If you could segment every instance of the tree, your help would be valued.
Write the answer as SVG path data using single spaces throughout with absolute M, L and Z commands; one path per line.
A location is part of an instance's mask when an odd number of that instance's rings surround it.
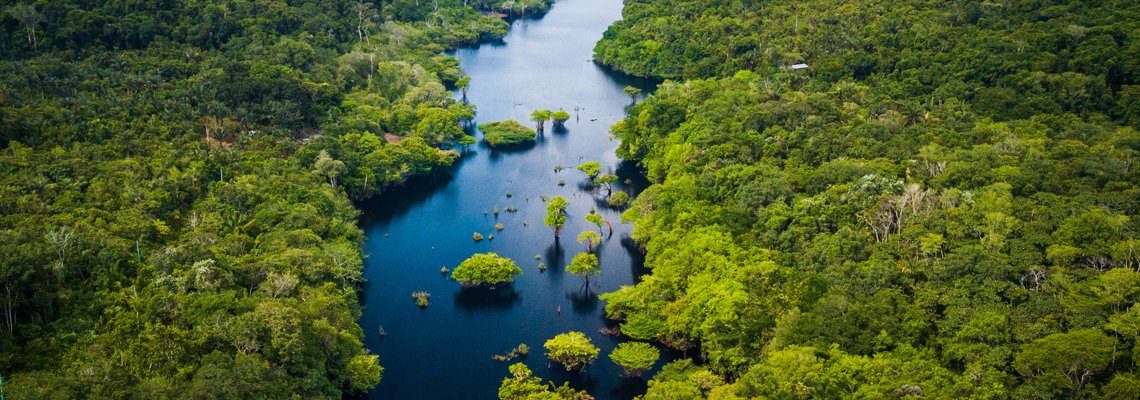
M 655 347 L 649 344 L 640 342 L 623 342 L 614 349 L 609 356 L 612 361 L 623 369 L 626 375 L 632 377 L 639 377 L 646 371 L 652 368 L 658 360 L 660 356 L 659 350 Z
M 1065 333 L 1052 334 L 1024 345 L 1014 361 L 1014 366 L 1022 375 L 1033 378 L 1031 383 L 1046 389 L 1068 388 L 1076 398 L 1090 380 L 1110 365 L 1118 342 L 1098 329 L 1082 329 Z
M 464 75 L 457 80 L 455 84 L 456 88 L 457 88 L 461 91 L 462 99 L 466 100 L 468 91 L 470 87 L 471 81 L 471 77 L 468 75 Z
M 566 121 L 570 118 L 570 114 L 563 109 L 559 109 L 553 112 L 551 116 L 555 125 L 558 126 L 563 126 Z
M 314 164 L 315 170 L 321 175 L 327 178 L 330 184 L 333 188 L 337 188 L 337 177 L 345 170 L 345 166 L 344 162 L 332 158 L 327 151 L 322 150 L 319 154 Z
M 560 196 L 556 196 L 550 199 L 546 207 L 547 211 L 544 220 L 545 224 L 553 229 L 556 240 L 559 236 L 562 228 L 566 222 L 566 208 L 568 204 L 567 200 Z
M 603 232 L 602 227 L 603 224 L 609 225 L 609 221 L 602 217 L 601 214 L 591 209 L 591 212 L 584 217 L 586 221 L 597 226 L 599 230 L 599 234 Z M 610 232 L 612 236 L 612 226 L 610 226 Z
M 630 202 L 630 197 L 627 192 L 622 191 L 618 191 L 618 192 L 611 194 L 609 199 L 608 204 L 612 207 L 620 208 L 628 206 Z
M 577 166 L 578 170 L 586 174 L 588 178 L 593 183 L 597 177 L 601 174 L 601 166 L 600 162 L 596 161 L 588 161 L 590 162 L 585 162 Z
M 568 371 L 580 371 L 590 364 L 596 359 L 600 352 L 599 348 L 593 345 L 590 339 L 581 332 L 572 331 L 567 333 L 559 334 L 545 342 L 544 346 L 549 359 L 562 365 Z
M 27 4 L 19 4 L 10 7 L 8 11 L 10 15 L 24 25 L 28 41 L 34 48 L 38 48 L 38 41 L 36 31 L 37 27 L 43 20 L 43 15 L 37 11 L 33 5 Z
M 571 264 L 566 268 L 567 272 L 577 275 L 583 278 L 588 289 L 589 286 L 589 277 L 592 275 L 598 275 L 600 272 L 600 268 L 599 261 L 596 255 L 591 253 L 578 253 L 572 260 Z
M 552 114 L 550 110 L 541 109 L 533 111 L 530 117 L 532 121 L 536 123 L 536 130 L 540 132 L 544 131 L 545 122 L 550 119 Z
M 461 283 L 464 287 L 481 286 L 495 287 L 500 284 L 512 282 L 516 276 L 523 272 L 511 259 L 502 257 L 495 253 L 488 253 L 476 254 L 465 260 L 452 271 L 451 278 Z
M 591 230 L 584 230 L 579 233 L 577 238 L 578 242 L 587 245 L 587 252 L 593 253 L 595 244 L 600 243 L 601 236 L 597 233 Z
M 503 400 L 590 400 L 594 399 L 587 392 L 575 390 L 569 387 L 567 382 L 557 387 L 551 383 L 543 383 L 541 379 L 533 376 L 532 372 L 524 363 L 516 363 L 509 367 L 510 376 L 503 379 L 498 391 L 498 399 Z
M 623 90 L 624 93 L 631 98 L 631 103 L 636 104 L 638 97 L 642 92 L 642 90 L 638 88 L 631 86 L 626 86 Z
M 607 191 L 607 197 L 612 195 L 612 187 L 615 182 L 617 182 L 618 178 L 615 174 L 603 174 L 596 179 L 596 183 L 604 187 Z

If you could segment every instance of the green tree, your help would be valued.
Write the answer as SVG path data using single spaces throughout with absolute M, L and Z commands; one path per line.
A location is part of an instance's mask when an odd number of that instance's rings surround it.
M 601 238 L 600 234 L 595 232 L 591 230 L 582 230 L 577 237 L 577 241 L 580 243 L 585 244 L 587 248 L 587 252 L 593 253 L 595 249 L 595 245 L 600 243 Z
M 628 206 L 630 203 L 630 196 L 625 191 L 619 191 L 611 194 L 608 203 L 611 207 L 616 207 L 620 208 Z
M 609 221 L 602 217 L 600 213 L 596 212 L 595 210 L 591 210 L 591 212 L 585 216 L 585 220 L 593 225 L 597 226 L 600 235 L 603 232 L 602 225 L 606 225 L 609 226 L 609 231 L 612 236 L 613 229 Z
M 544 218 L 545 225 L 553 229 L 555 238 L 557 239 L 563 226 L 565 225 L 567 215 L 566 210 L 568 203 L 566 199 L 560 196 L 555 196 L 548 201 L 546 208 L 546 214 Z
M 483 286 L 494 287 L 501 284 L 512 282 L 516 276 L 523 272 L 513 260 L 488 252 L 490 253 L 475 254 L 465 260 L 452 271 L 451 279 L 458 281 L 465 287 L 476 286 Z
M 595 182 L 599 185 L 605 188 L 607 192 L 607 197 L 612 196 L 612 188 L 614 183 L 617 182 L 618 178 L 615 174 L 603 174 L 597 178 Z
M 572 116 L 568 112 L 560 108 L 552 113 L 551 117 L 555 125 L 560 126 L 564 125 L 565 123 Z
M 601 172 L 601 166 L 600 162 L 594 161 L 589 161 L 581 164 L 577 166 L 578 170 L 586 174 L 588 179 L 592 182 L 594 182 Z
M 1052 334 L 1024 345 L 1014 361 L 1014 365 L 1019 373 L 1030 378 L 1028 384 L 1047 391 L 1066 389 L 1074 396 L 1079 396 L 1087 384 L 1099 373 L 1109 366 L 1116 350 L 1117 341 L 1098 329 L 1083 329 L 1064 333 Z
M 632 377 L 640 377 L 646 371 L 652 368 L 658 360 L 660 356 L 659 350 L 650 344 L 638 342 L 622 342 L 614 349 L 609 356 L 614 363 L 621 367 L 626 375 Z
M 544 131 L 544 127 L 547 120 L 551 119 L 552 114 L 550 110 L 541 109 L 533 111 L 530 117 L 531 121 L 535 122 L 536 126 L 536 130 L 540 132 Z
M 456 88 L 458 88 L 461 92 L 462 99 L 467 99 L 467 94 L 471 84 L 471 77 L 468 75 L 464 75 L 457 80 L 455 84 Z
M 345 169 L 345 163 L 341 161 L 333 159 L 326 151 L 322 150 L 319 154 L 314 164 L 314 168 L 319 174 L 328 179 L 329 183 L 333 188 L 337 188 L 337 178 Z
M 636 104 L 638 98 L 642 91 L 642 89 L 631 86 L 626 86 L 623 90 L 624 93 L 631 98 L 631 103 Z
M 562 365 L 568 371 L 580 371 L 590 364 L 596 359 L 600 352 L 599 348 L 593 345 L 590 339 L 581 332 L 572 331 L 567 333 L 559 334 L 545 342 L 544 346 L 549 359 Z
M 598 275 L 600 272 L 600 266 L 598 258 L 594 253 L 578 253 L 572 260 L 571 264 L 566 267 L 566 270 L 572 274 L 577 275 L 583 278 L 587 287 L 589 286 L 589 277 L 592 275 Z

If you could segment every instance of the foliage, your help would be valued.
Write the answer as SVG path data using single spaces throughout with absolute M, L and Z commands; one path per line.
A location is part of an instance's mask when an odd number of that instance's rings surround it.
M 591 230 L 582 230 L 577 237 L 577 242 L 587 245 L 587 252 L 593 253 L 596 245 L 600 243 L 601 235 Z
M 596 59 L 634 74 L 688 80 L 664 83 L 611 129 L 622 142 L 617 154 L 642 166 L 653 184 L 634 200 L 622 218 L 634 222 L 633 239 L 643 246 L 651 273 L 637 284 L 603 295 L 608 317 L 620 319 L 623 334 L 695 353 L 703 366 L 656 376 L 645 398 L 700 398 L 731 395 L 746 398 L 846 398 L 923 396 L 929 398 L 1086 398 L 1128 392 L 1138 354 L 1131 310 L 1140 297 L 1135 246 L 1140 225 L 1140 171 L 1131 166 L 1140 152 L 1140 134 L 1129 109 L 1139 77 L 1136 62 L 1139 6 L 1121 3 L 853 2 L 735 2 L 682 0 L 625 3 L 625 19 L 614 24 L 596 48 Z M 794 72 L 784 67 L 801 61 L 811 66 Z M 696 375 L 717 377 L 722 383 L 710 385 Z
M 654 366 L 660 357 L 660 353 L 658 349 L 652 345 L 640 342 L 622 342 L 614 349 L 609 356 L 612 361 L 623 369 L 626 375 L 636 377 L 640 376 Z
M 540 109 L 532 112 L 530 117 L 531 121 L 536 122 L 536 128 L 539 132 L 544 130 L 545 122 L 551 118 L 552 114 L 550 110 Z
M 572 260 L 571 264 L 566 267 L 567 272 L 582 277 L 588 285 L 590 275 L 598 275 L 600 272 L 599 260 L 596 254 L 590 253 L 578 253 Z
M 590 339 L 580 332 L 572 331 L 567 333 L 559 334 L 545 342 L 544 346 L 549 359 L 562 365 L 568 371 L 580 371 L 594 361 L 597 357 L 600 351 L 597 347 L 593 345 Z
M 619 208 L 623 208 L 629 205 L 631 200 L 629 194 L 623 191 L 618 190 L 616 193 L 612 193 L 608 201 L 608 205 L 612 207 Z
M 544 217 L 544 223 L 554 231 L 554 235 L 556 239 L 559 237 L 560 232 L 566 221 L 566 208 L 568 204 L 567 200 L 560 196 L 555 196 L 549 199 L 546 206 L 546 213 Z
M 508 146 L 534 140 L 536 135 L 535 131 L 520 124 L 516 121 L 512 120 L 507 120 L 481 124 L 477 127 L 484 133 L 484 140 L 492 146 Z
M 455 1 L 428 3 L 398 2 L 378 8 L 356 1 L 101 2 L 64 0 L 7 2 L 0 23 L 0 205 L 0 371 L 4 371 L 5 395 L 15 398 L 334 398 L 366 391 L 381 379 L 378 357 L 366 353 L 358 321 L 362 234 L 350 199 L 362 199 L 439 166 L 450 164 L 459 154 L 438 148 L 465 140 L 457 125 L 473 118 L 473 108 L 454 102 L 445 87 L 460 78 L 457 60 L 440 53 L 460 44 L 504 35 L 508 24 Z
M 556 125 L 563 125 L 566 121 L 570 119 L 571 115 L 563 109 L 558 109 L 551 114 L 551 118 Z
M 577 167 L 577 169 L 585 174 L 590 181 L 594 181 L 602 172 L 602 168 L 600 162 L 596 161 L 590 161 L 579 164 Z
M 555 386 L 551 383 L 545 385 L 540 378 L 534 376 L 531 370 L 524 363 L 517 363 L 509 366 L 510 376 L 502 381 L 497 396 L 501 400 L 589 400 L 594 398 L 583 391 L 574 390 L 565 383 L 561 386 Z
M 472 255 L 457 266 L 452 272 L 451 278 L 459 282 L 464 286 L 486 286 L 493 287 L 497 285 L 512 282 L 516 276 L 523 272 L 512 260 L 490 252 Z

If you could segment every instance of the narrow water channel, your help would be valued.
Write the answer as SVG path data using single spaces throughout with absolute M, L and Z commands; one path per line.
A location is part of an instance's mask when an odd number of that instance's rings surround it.
M 379 356 L 385 369 L 381 383 L 369 396 L 374 399 L 494 399 L 509 364 L 493 361 L 491 357 L 525 342 L 533 351 L 523 361 L 541 377 L 587 390 L 598 399 L 628 399 L 644 391 L 644 382 L 619 378 L 620 370 L 606 358 L 618 341 L 598 331 L 607 325 L 597 295 L 632 283 L 642 271 L 642 260 L 628 236 L 632 226 L 621 224 L 619 211 L 606 208 L 603 200 L 581 185 L 584 176 L 573 167 L 584 161 L 596 160 L 620 177 L 616 189 L 635 194 L 646 185 L 638 171 L 620 162 L 613 152 L 619 142 L 609 139 L 608 128 L 621 117 L 630 100 L 622 91 L 629 84 L 648 90 L 648 84 L 611 73 L 591 62 L 592 48 L 609 24 L 621 17 L 622 0 L 559 0 L 543 18 L 515 21 L 508 36 L 501 41 L 454 52 L 473 81 L 467 99 L 478 107 L 477 123 L 514 119 L 529 125 L 529 114 L 536 109 L 565 109 L 574 115 L 563 130 L 548 129 L 532 147 L 507 151 L 493 150 L 481 143 L 453 167 L 416 180 L 366 204 L 362 225 L 367 233 L 362 325 L 368 349 Z M 444 266 L 452 268 L 474 253 L 493 252 L 514 259 L 525 272 L 510 286 L 492 292 L 462 289 L 439 270 Z M 594 207 L 614 224 L 614 234 L 602 243 L 599 254 L 603 271 L 587 291 L 579 277 L 564 272 L 566 263 L 585 248 L 574 240 L 580 230 L 596 228 L 582 219 Z M 548 338 L 567 331 L 584 331 L 602 350 L 600 358 L 582 375 L 568 376 L 559 366 L 549 364 L 541 347 Z M 544 196 L 565 196 L 570 202 L 568 222 L 556 244 L 552 231 L 543 224 Z M 410 296 L 413 291 L 429 291 L 431 305 L 421 311 Z M 495 234 L 493 241 L 473 242 L 472 233 Z M 519 210 L 493 216 L 493 208 L 505 209 L 511 205 Z M 540 261 L 549 267 L 544 273 L 537 268 Z M 555 165 L 569 167 L 556 174 Z M 506 228 L 496 233 L 497 222 Z

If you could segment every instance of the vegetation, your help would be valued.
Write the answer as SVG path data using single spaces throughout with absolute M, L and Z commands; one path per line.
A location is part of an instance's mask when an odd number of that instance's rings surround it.
M 411 297 L 415 300 L 416 304 L 421 308 L 425 308 L 430 305 L 429 300 L 431 296 L 429 292 L 418 291 L 412 293 Z
M 465 260 L 452 271 L 451 278 L 459 282 L 465 287 L 480 286 L 485 286 L 493 288 L 498 285 L 512 282 L 516 276 L 523 272 L 511 259 L 490 252 L 473 255 Z
M 473 118 L 473 108 L 454 102 L 445 87 L 460 78 L 457 60 L 439 53 L 453 46 L 504 35 L 508 24 L 457 2 L 384 2 L 384 7 L 353 1 L 104 2 L 61 0 L 7 2 L 0 14 L 0 230 L 0 358 L 5 395 L 14 398 L 333 398 L 369 390 L 382 376 L 378 358 L 363 349 L 356 290 L 360 282 L 362 234 L 350 199 L 364 199 L 420 173 L 452 163 L 459 153 L 439 149 L 466 141 L 458 125 Z M 503 5 L 492 0 L 478 7 Z
M 499 362 L 508 362 L 520 357 L 524 357 L 529 354 L 529 347 L 524 343 L 517 346 L 506 354 L 497 354 L 492 356 L 492 359 Z
M 643 91 L 639 88 L 631 86 L 626 86 L 623 90 L 624 93 L 631 98 L 631 104 L 636 104 L 638 98 Z
M 658 349 L 650 344 L 639 342 L 622 342 L 614 349 L 609 356 L 614 363 L 621 367 L 627 376 L 632 377 L 639 377 L 646 371 L 651 370 L 660 357 L 660 353 Z
M 608 316 L 620 319 L 623 334 L 695 353 L 702 363 L 675 362 L 656 375 L 645 398 L 704 398 L 727 393 L 740 398 L 850 398 L 886 396 L 940 398 L 1103 398 L 1136 390 L 1137 331 L 1131 328 L 1140 294 L 1135 246 L 1140 225 L 1140 173 L 1133 167 L 1140 148 L 1135 100 L 1140 74 L 1137 63 L 1140 6 L 1118 2 L 850 2 L 732 2 L 683 0 L 626 3 L 625 19 L 612 26 L 596 49 L 600 61 L 639 75 L 690 80 L 664 83 L 611 130 L 622 140 L 619 156 L 640 163 L 653 183 L 622 216 L 635 223 L 633 238 L 644 246 L 652 273 L 637 284 L 603 296 Z M 788 64 L 809 63 L 807 70 L 791 71 Z
M 479 130 L 484 133 L 484 140 L 492 146 L 507 146 L 535 140 L 536 132 L 533 130 L 524 126 L 513 120 L 507 120 L 505 121 L 492 122 L 478 125 Z
M 607 193 L 607 197 L 612 195 L 613 184 L 617 182 L 618 178 L 616 174 L 604 174 L 595 179 L 595 183 L 600 186 L 606 189 Z
M 557 239 L 563 226 L 565 225 L 567 216 L 566 209 L 568 203 L 566 199 L 560 196 L 556 196 L 548 200 L 546 208 L 547 210 L 544 220 L 545 225 L 552 228 L 555 238 Z
M 595 245 L 599 244 L 601 240 L 601 235 L 591 230 L 582 230 L 577 237 L 577 241 L 580 243 L 585 244 L 587 248 L 587 252 L 592 253 L 595 251 Z
M 574 390 L 565 383 L 560 386 L 555 386 L 551 383 L 543 383 L 540 378 L 533 376 L 533 372 L 523 363 L 517 363 L 509 366 L 510 376 L 502 381 L 497 396 L 501 400 L 593 400 L 592 396 L 583 391 Z
M 560 334 L 545 342 L 544 346 L 546 350 L 548 359 L 562 365 L 568 371 L 580 371 L 594 361 L 597 357 L 600 351 L 597 347 L 593 345 L 590 339 L 580 332 L 573 331 Z
M 551 114 L 551 119 L 552 117 L 553 123 L 557 126 L 564 126 L 565 122 L 569 120 L 571 116 L 568 112 L 563 109 L 558 109 Z
M 577 275 L 584 279 L 587 289 L 589 285 L 589 277 L 592 275 L 598 275 L 600 272 L 600 267 L 599 260 L 596 254 L 592 253 L 578 253 L 572 260 L 571 264 L 566 267 L 566 270 L 572 274 Z
M 602 168 L 600 162 L 596 161 L 589 161 L 581 164 L 577 166 L 578 170 L 584 173 L 591 182 L 594 182 L 597 177 L 601 174 Z
M 623 191 L 619 191 L 610 195 L 608 200 L 608 204 L 612 207 L 619 208 L 623 208 L 629 205 L 631 200 L 629 194 Z
M 551 119 L 552 114 L 550 110 L 541 109 L 533 111 L 530 117 L 531 121 L 535 122 L 537 131 L 540 132 L 544 131 L 545 123 Z

